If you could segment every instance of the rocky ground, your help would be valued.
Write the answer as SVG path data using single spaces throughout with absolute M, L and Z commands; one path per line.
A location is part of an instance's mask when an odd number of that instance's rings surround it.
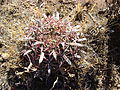
M 0 0 L 0 77 L 0 90 L 120 90 L 120 50 L 119 45 L 120 47 L 120 41 L 119 37 L 120 33 L 120 0 L 20 0 Z M 48 64 L 49 62 L 44 60 L 40 66 L 34 65 L 29 67 L 29 62 L 23 60 L 27 60 L 25 56 L 24 59 L 21 53 L 23 50 L 27 41 L 25 38 L 26 32 L 31 25 L 34 25 L 34 23 L 37 19 L 41 19 L 44 15 L 48 16 L 52 15 L 58 11 L 60 18 L 61 18 L 70 22 L 74 26 L 80 26 L 78 28 L 80 35 L 80 40 L 87 39 L 84 41 L 80 42 L 80 44 L 84 44 L 88 47 L 82 47 L 78 48 L 78 47 L 69 48 L 65 53 L 70 60 L 72 61 L 73 65 L 68 62 L 67 63 L 61 62 L 62 56 L 57 55 L 57 61 L 53 60 Z M 75 58 L 72 53 L 77 53 L 79 58 Z M 52 71 L 50 75 L 48 73 L 49 69 L 48 66 L 50 66 Z M 47 56 L 47 53 L 45 58 L 53 58 Z

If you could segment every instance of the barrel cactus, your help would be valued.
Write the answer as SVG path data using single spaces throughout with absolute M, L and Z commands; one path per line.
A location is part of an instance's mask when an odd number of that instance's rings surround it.
M 79 25 L 75 26 L 71 24 L 72 23 L 68 21 L 59 17 L 59 13 L 57 12 L 51 16 L 42 15 L 44 16 L 42 19 L 38 20 L 39 19 L 35 20 L 35 21 L 33 25 L 29 27 L 28 31 L 27 31 L 25 39 L 27 39 L 27 41 L 25 44 L 23 51 L 22 50 L 23 56 L 22 54 L 23 59 L 29 61 L 28 71 L 34 64 L 34 66 L 38 66 L 44 61 L 48 61 L 49 63 L 53 60 L 52 59 L 57 61 L 60 63 L 57 65 L 61 66 L 65 61 L 68 65 L 72 66 L 74 64 L 71 62 L 75 61 L 73 59 L 76 57 L 80 57 L 78 54 L 80 49 L 77 48 L 80 47 L 85 47 L 85 45 L 80 43 L 81 41 L 85 41 L 87 39 L 85 38 L 81 38 L 79 37 L 83 34 L 81 33 L 80 32 L 80 27 Z

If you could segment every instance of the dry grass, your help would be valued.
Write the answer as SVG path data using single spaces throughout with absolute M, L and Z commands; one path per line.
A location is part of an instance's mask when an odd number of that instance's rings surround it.
M 82 35 L 78 38 L 87 38 L 87 41 L 81 42 L 82 44 L 86 44 L 87 48 L 83 47 L 81 47 L 79 52 L 76 52 L 80 54 L 81 58 L 77 59 L 74 63 L 76 64 L 76 67 L 70 67 L 64 68 L 64 66 L 63 65 L 62 69 L 65 74 L 66 70 L 69 77 L 69 78 L 73 78 L 72 77 L 76 78 L 76 73 L 78 74 L 77 83 L 80 87 L 83 90 L 87 88 L 87 89 L 91 89 L 91 90 L 96 88 L 99 90 L 106 88 L 112 88 L 112 85 L 116 87 L 119 86 L 119 80 L 117 80 L 117 83 L 114 83 L 114 79 L 113 78 L 117 79 L 119 76 L 114 74 L 118 74 L 118 71 L 115 71 L 117 67 L 117 65 L 110 65 L 109 60 L 108 54 L 109 50 L 108 48 L 109 30 L 109 26 L 108 24 L 111 20 L 116 18 L 119 12 L 118 13 L 119 8 L 116 4 L 108 8 L 107 3 L 106 5 L 105 0 L 95 0 L 97 1 L 91 0 L 81 0 L 81 2 L 78 2 L 74 0 L 67 1 L 65 0 L 49 0 L 43 1 L 38 3 L 35 1 L 32 2 L 28 0 L 28 1 L 24 0 L 26 1 L 17 1 L 13 3 L 14 2 L 0 6 L 0 59 L 0 63 L 1 71 L 0 76 L 1 74 L 4 79 L 4 76 L 5 72 L 10 70 L 10 68 L 14 68 L 24 67 L 20 65 L 21 58 L 20 60 L 20 53 L 22 50 L 25 42 L 24 38 L 26 34 L 25 32 L 27 31 L 29 26 L 33 25 L 35 20 L 43 18 L 43 14 L 49 15 L 53 15 L 55 12 L 59 12 L 61 18 L 65 19 L 70 22 L 74 25 L 80 25 L 79 30 L 80 34 Z M 21 74 L 21 72 L 17 74 L 19 76 L 23 78 L 24 76 L 24 70 Z M 109 72 L 105 69 L 107 69 L 110 68 L 111 72 L 109 75 Z M 110 4 L 113 0 L 108 0 L 106 1 Z M 35 66 L 32 71 L 37 70 Z M 31 74 L 32 70 L 31 72 L 28 71 L 27 73 Z M 110 14 L 110 9 L 112 12 L 112 14 Z M 0 88 L 4 86 L 3 84 Z M 89 82 L 93 82 L 94 83 L 89 83 Z M 107 83 L 109 84 L 107 87 Z M 108 82 L 104 82 L 107 81 L 108 79 Z M 78 70 L 77 72 L 75 71 Z M 108 76 L 111 75 L 110 77 Z
M 19 55 L 20 55 L 19 52 L 21 48 L 21 46 L 24 40 L 23 39 L 23 38 L 25 34 L 24 32 L 28 29 L 26 29 L 35 17 L 34 13 L 35 13 L 33 9 L 35 9 L 34 5 L 32 5 L 26 2 L 25 3 L 23 2 L 13 2 L 15 3 L 11 3 L 0 6 L 0 46 L 1 44 L 0 51 L 0 60 L 1 74 L 0 74 L 2 79 L 2 76 L 4 79 L 4 74 L 1 73 L 7 71 L 11 68 L 15 68 L 19 66 L 19 60 L 20 62 Z M 3 82 L 2 80 L 1 83 Z

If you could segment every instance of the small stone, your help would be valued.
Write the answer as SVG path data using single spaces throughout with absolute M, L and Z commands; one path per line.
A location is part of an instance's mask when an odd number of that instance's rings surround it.
M 75 74 L 68 73 L 69 75 L 69 77 L 75 77 Z
M 118 84 L 117 87 L 120 88 L 120 84 Z
M 1 58 L 3 57 L 0 57 L 0 62 L 1 62 L 5 61 Z
M 3 59 L 7 59 L 11 56 L 7 53 L 2 53 L 2 55 L 1 55 Z

